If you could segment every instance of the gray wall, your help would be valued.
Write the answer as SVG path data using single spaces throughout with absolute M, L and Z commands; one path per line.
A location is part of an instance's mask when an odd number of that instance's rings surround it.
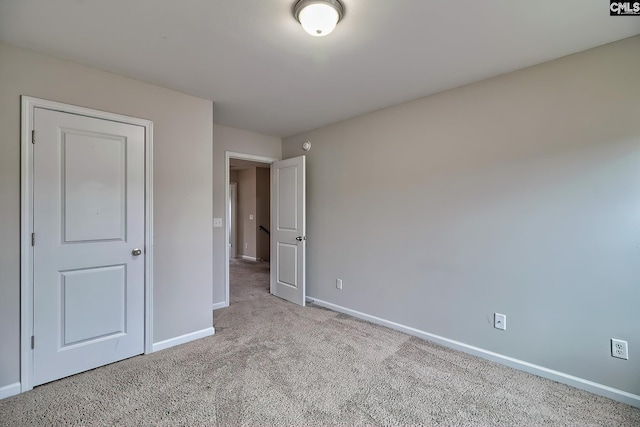
M 283 158 L 307 154 L 307 186 L 307 283 L 310 296 L 458 341 L 640 395 L 640 153 L 640 36 L 359 117 L 284 139 Z M 610 337 L 629 340 L 630 361 L 610 357 Z M 506 333 L 492 328 L 494 311 L 508 315 Z M 307 139 L 314 145 L 309 153 L 303 152 L 300 145 Z M 344 279 L 344 290 L 336 290 L 335 278 Z
M 256 168 L 252 167 L 238 171 L 239 180 L 238 183 L 238 215 L 239 247 L 239 254 L 253 258 L 256 258 L 256 196 Z M 254 219 L 249 219 L 251 215 Z
M 265 232 L 259 229 L 260 224 L 269 230 L 271 228 L 270 223 L 270 168 L 257 167 L 256 170 L 256 250 L 257 258 L 266 261 L 270 261 L 270 236 Z
M 259 229 L 259 225 L 264 225 L 268 230 L 270 226 L 270 168 L 251 167 L 240 171 L 230 171 L 230 183 L 234 172 L 238 178 L 238 212 L 237 227 L 239 247 L 238 254 L 261 260 L 269 261 L 270 243 L 269 235 Z M 249 218 L 253 215 L 253 221 Z
M 154 343 L 211 327 L 212 272 L 211 268 L 212 248 L 212 102 L 116 75 L 6 45 L 0 44 L 0 328 L 0 388 L 19 381 L 19 349 L 20 183 L 20 95 L 26 95 L 153 120 L 154 124 L 154 295 Z
M 214 124 L 213 129 L 214 139 L 213 158 L 213 216 L 225 219 L 225 152 L 229 151 L 279 159 L 281 158 L 282 142 L 280 138 L 255 133 L 217 124 Z M 214 228 L 213 269 L 213 304 L 223 304 L 225 299 L 225 230 L 226 224 L 222 227 Z

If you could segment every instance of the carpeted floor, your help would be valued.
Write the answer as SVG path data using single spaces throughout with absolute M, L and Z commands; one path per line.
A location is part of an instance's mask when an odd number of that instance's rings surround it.
M 218 425 L 397 425 L 500 426 L 568 425 L 577 426 L 640 426 L 640 410 L 617 402 L 487 361 L 334 312 L 311 306 L 302 308 L 268 295 L 268 265 L 235 260 L 232 264 L 231 306 L 214 312 L 216 335 L 149 355 L 136 357 L 38 387 L 32 391 L 0 401 L 0 426 L 117 425 L 213 426 Z

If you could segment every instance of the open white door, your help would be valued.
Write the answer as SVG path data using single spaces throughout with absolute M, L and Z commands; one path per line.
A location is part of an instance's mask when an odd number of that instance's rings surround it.
M 271 167 L 272 193 L 271 216 L 272 220 L 271 233 L 271 272 L 270 291 L 274 295 L 302 306 L 305 306 L 305 255 L 306 239 L 305 208 L 305 155 L 295 158 L 274 162 Z

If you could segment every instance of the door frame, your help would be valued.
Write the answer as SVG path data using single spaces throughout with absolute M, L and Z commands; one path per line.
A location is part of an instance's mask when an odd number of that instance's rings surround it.
M 40 108 L 139 126 L 145 128 L 145 243 L 144 260 L 145 264 L 144 291 L 145 295 L 144 310 L 144 354 L 152 353 L 153 306 L 152 302 L 153 278 L 153 121 L 87 108 L 52 101 L 23 95 L 21 100 L 21 213 L 20 240 L 21 244 L 20 269 L 21 273 L 20 284 L 20 379 L 21 393 L 33 389 L 33 353 L 31 347 L 31 338 L 33 334 L 34 320 L 33 255 L 33 248 L 31 244 L 31 236 L 33 232 L 33 182 L 34 178 L 32 132 L 34 128 L 34 113 L 36 108 Z
M 229 210 L 230 220 L 227 224 L 230 233 L 229 239 L 232 249 L 230 253 L 230 258 L 232 255 L 234 259 L 237 255 L 237 182 L 230 182 L 229 187 L 230 195 L 229 206 Z
M 230 254 L 228 242 L 229 242 L 229 229 L 228 225 L 230 220 L 229 216 L 230 206 L 229 191 L 230 179 L 230 158 L 251 161 L 263 163 L 271 165 L 274 161 L 278 161 L 281 159 L 230 151 L 225 151 L 225 243 L 225 299 L 223 307 L 228 307 L 230 304 L 230 289 L 229 270 Z M 272 194 L 270 196 L 270 203 L 273 203 Z

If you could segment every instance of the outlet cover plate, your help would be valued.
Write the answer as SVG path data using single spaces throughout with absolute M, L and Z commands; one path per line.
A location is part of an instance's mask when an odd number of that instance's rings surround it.
M 628 360 L 628 345 L 627 341 L 611 338 L 611 353 L 612 357 Z

